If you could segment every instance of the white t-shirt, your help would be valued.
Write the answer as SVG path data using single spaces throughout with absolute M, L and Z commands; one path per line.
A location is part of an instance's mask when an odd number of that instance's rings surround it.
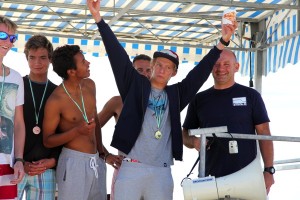
M 13 167 L 14 149 L 14 126 L 15 108 L 24 104 L 24 87 L 23 80 L 21 76 L 16 70 L 10 69 L 9 75 L 5 77 L 5 81 L 3 76 L 0 76 L 0 164 L 9 164 Z

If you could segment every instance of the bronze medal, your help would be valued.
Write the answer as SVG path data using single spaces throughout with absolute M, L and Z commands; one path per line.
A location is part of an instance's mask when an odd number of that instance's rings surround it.
M 35 126 L 33 129 L 33 133 L 37 135 L 38 134 L 42 131 L 41 130 L 38 126 Z

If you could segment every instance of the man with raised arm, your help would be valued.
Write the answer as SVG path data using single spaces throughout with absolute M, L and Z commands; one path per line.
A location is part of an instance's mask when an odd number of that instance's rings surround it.
M 102 110 L 98 113 L 98 117 L 101 129 L 113 116 L 115 120 L 116 123 L 120 115 L 123 105 L 122 100 L 120 96 L 114 96 L 105 104 Z M 133 60 L 133 67 L 141 74 L 145 76 L 149 79 L 151 75 L 151 58 L 148 56 L 144 54 L 140 54 L 136 56 L 135 56 Z M 118 172 L 118 168 L 119 168 L 122 162 L 123 156 L 119 155 L 114 155 L 110 153 L 106 152 L 105 151 L 104 160 L 105 162 L 111 165 L 115 168 L 113 175 L 111 187 L 110 199 L 113 200 L 114 198 L 114 188 L 115 178 Z
M 169 79 L 176 75 L 179 63 L 179 59 L 176 53 L 170 50 L 163 50 L 155 52 L 153 56 L 154 61 L 150 80 L 141 75 L 132 68 L 132 64 L 126 52 L 120 44 L 112 31 L 102 18 L 100 14 L 100 1 L 88 0 L 87 4 L 92 15 L 97 25 L 108 55 L 115 78 L 117 86 L 124 104 L 121 114 L 115 128 L 113 139 L 111 145 L 119 150 L 125 158 L 124 158 L 116 179 L 115 188 L 115 200 L 137 200 L 141 199 L 150 200 L 173 200 L 173 180 L 171 172 L 171 165 L 173 165 L 173 159 L 182 160 L 183 148 L 180 118 L 180 113 L 195 95 L 199 89 L 208 78 L 214 64 L 235 30 L 237 24 L 222 26 L 222 41 L 209 52 L 198 65 L 189 72 L 186 78 L 179 83 L 167 86 Z

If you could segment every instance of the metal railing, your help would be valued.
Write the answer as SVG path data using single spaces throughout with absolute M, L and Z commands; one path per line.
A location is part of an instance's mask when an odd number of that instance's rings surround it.
M 236 133 L 228 133 L 227 126 L 222 126 L 220 127 L 205 128 L 197 129 L 190 129 L 189 131 L 189 135 L 200 135 L 200 145 L 201 143 L 199 155 L 200 153 L 199 170 L 199 178 L 205 177 L 205 163 L 206 149 L 205 151 L 206 145 L 206 138 L 209 137 L 213 137 L 213 134 L 218 137 L 225 138 L 230 138 L 239 139 L 261 140 L 283 141 L 292 142 L 300 142 L 300 137 L 278 136 L 257 135 L 253 135 Z M 295 163 L 300 162 L 300 158 L 298 159 L 299 158 L 295 159 L 292 159 L 279 161 L 275 161 L 274 164 L 277 165 L 289 163 Z M 296 165 L 292 165 L 282 166 L 283 167 L 277 166 L 276 169 L 277 170 L 300 169 L 300 164 Z

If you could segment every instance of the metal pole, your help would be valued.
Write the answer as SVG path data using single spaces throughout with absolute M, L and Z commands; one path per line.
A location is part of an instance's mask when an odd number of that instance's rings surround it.
M 204 133 L 202 136 L 201 134 L 200 140 L 201 144 L 200 149 L 199 155 L 200 153 L 199 168 L 199 178 L 205 177 L 205 164 L 206 148 L 206 136 Z
M 206 146 L 206 137 L 213 137 L 213 134 L 218 137 L 225 138 L 245 139 L 256 140 L 266 140 L 281 141 L 296 142 L 300 142 L 300 137 L 279 136 L 259 135 L 254 135 L 235 133 L 224 133 L 227 132 L 227 128 L 228 127 L 225 126 L 221 127 L 204 128 L 198 129 L 190 129 L 189 131 L 189 135 L 200 135 L 200 145 L 201 143 L 200 149 L 199 156 L 200 154 L 199 169 L 199 178 L 201 178 L 205 177 L 205 166 Z
M 246 139 L 257 140 L 268 140 L 279 141 L 296 142 L 300 142 L 300 137 L 279 136 L 260 135 L 254 135 L 235 133 L 216 133 L 214 134 L 218 137 L 225 138 Z M 208 137 L 212 137 L 212 133 L 201 133 L 199 134 L 199 129 L 192 129 L 188 131 L 190 135 L 199 135 L 205 134 L 207 138 Z

